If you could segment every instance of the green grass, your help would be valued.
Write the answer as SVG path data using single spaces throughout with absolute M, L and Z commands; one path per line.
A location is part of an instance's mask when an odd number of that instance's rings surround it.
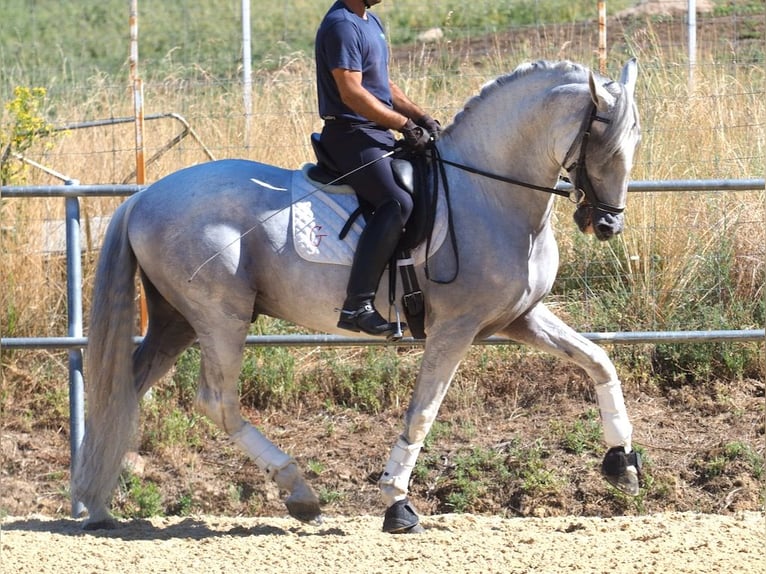
M 129 48 L 129 4 L 121 0 L 80 0 L 76 2 L 37 2 L 31 11 L 28 0 L 6 0 L 3 7 L 3 32 L 0 36 L 0 85 L 4 91 L 10 84 L 39 85 L 79 82 L 98 74 L 127 77 Z M 232 77 L 238 75 L 241 65 L 241 4 L 239 0 L 212 0 L 205 2 L 143 0 L 138 3 L 139 71 L 144 76 L 182 73 L 189 77 Z M 384 21 L 393 45 L 412 42 L 421 31 L 437 26 L 444 28 L 447 39 L 496 33 L 512 26 L 592 20 L 596 17 L 596 4 L 590 0 L 513 1 L 509 0 L 466 2 L 455 0 L 424 2 L 417 0 L 398 0 L 374 8 Z M 251 0 L 252 61 L 254 70 L 276 68 L 296 52 L 312 53 L 315 30 L 332 1 L 302 0 Z M 631 4 L 626 0 L 609 2 L 609 11 L 616 11 Z
M 155 483 L 142 479 L 134 474 L 127 472 L 120 477 L 119 490 L 119 515 L 128 518 L 145 518 L 155 516 L 161 516 L 165 515 L 160 489 Z
M 557 420 L 551 421 L 551 431 L 560 438 L 561 445 L 565 451 L 577 455 L 594 452 L 598 453 L 603 449 L 602 430 L 598 410 L 591 408 L 581 417 L 570 423 Z
M 760 454 L 749 445 L 739 441 L 732 441 L 724 444 L 713 452 L 707 458 L 696 461 L 693 466 L 699 475 L 700 481 L 705 482 L 713 479 L 726 473 L 729 468 L 736 463 L 743 465 L 749 474 L 759 481 L 764 478 L 765 461 L 764 456 Z

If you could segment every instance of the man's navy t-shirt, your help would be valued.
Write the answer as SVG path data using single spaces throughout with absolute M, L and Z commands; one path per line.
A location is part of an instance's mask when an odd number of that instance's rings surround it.
M 363 122 L 367 120 L 354 112 L 343 103 L 331 71 L 336 68 L 362 72 L 362 86 L 388 107 L 393 107 L 388 74 L 388 49 L 383 27 L 378 17 L 367 10 L 367 20 L 359 17 L 347 8 L 343 2 L 339 0 L 328 11 L 317 32 L 315 43 L 318 100 L 320 116 L 325 119 L 345 119 Z

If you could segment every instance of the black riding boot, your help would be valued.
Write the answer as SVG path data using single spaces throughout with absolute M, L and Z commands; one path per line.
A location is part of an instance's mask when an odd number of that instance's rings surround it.
M 337 326 L 355 332 L 361 331 L 371 335 L 391 337 L 397 330 L 397 323 L 390 323 L 380 315 L 374 306 L 374 300 L 382 274 L 395 249 L 402 234 L 401 209 L 398 202 L 392 201 L 379 207 L 366 224 L 361 234 L 354 257 L 347 289 L 347 294 Z

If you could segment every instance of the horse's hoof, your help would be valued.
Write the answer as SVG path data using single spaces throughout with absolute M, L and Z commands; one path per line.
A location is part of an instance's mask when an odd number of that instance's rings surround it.
M 425 530 L 419 523 L 419 518 L 415 509 L 408 499 L 404 499 L 396 502 L 387 509 L 384 517 L 383 532 L 394 534 L 410 534 L 421 533 Z
M 635 451 L 626 454 L 623 447 L 613 447 L 608 450 L 603 460 L 601 471 L 606 480 L 613 486 L 622 492 L 631 496 L 635 496 L 639 494 L 642 461 L 640 455 Z
M 318 525 L 323 522 L 320 507 L 318 501 L 312 500 L 295 500 L 290 496 L 285 503 L 290 516 L 302 522 Z

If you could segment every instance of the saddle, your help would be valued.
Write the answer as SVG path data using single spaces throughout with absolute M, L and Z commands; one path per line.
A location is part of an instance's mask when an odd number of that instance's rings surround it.
M 406 152 L 402 151 L 391 161 L 392 170 L 397 183 L 413 197 L 413 210 L 405 225 L 404 231 L 389 265 L 389 270 L 399 267 L 404 292 L 402 298 L 402 303 L 410 330 L 415 339 L 425 339 L 424 322 L 425 307 L 423 295 L 418 283 L 410 251 L 419 246 L 429 238 L 433 230 L 437 206 L 436 195 L 428 182 L 430 168 L 428 160 L 425 156 L 405 156 Z M 309 167 L 307 175 L 312 179 L 322 184 L 345 184 L 343 174 L 335 165 L 321 143 L 319 134 L 313 133 L 310 140 L 318 163 Z M 341 240 L 360 215 L 367 216 L 372 212 L 372 206 L 356 193 L 360 205 L 350 216 L 339 235 Z M 395 300 L 396 284 L 396 273 L 389 273 L 389 295 L 391 304 Z

